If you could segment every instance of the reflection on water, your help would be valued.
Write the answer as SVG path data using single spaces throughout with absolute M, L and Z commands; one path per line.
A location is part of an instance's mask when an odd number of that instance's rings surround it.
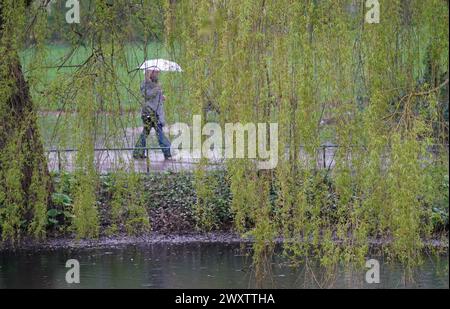
M 192 243 L 183 245 L 157 244 L 142 246 L 130 246 L 112 249 L 71 249 L 34 252 L 30 251 L 10 252 L 0 252 L 0 288 L 252 288 L 256 287 L 273 288 L 401 288 L 405 287 L 424 288 L 449 288 L 448 267 L 448 256 L 430 258 L 426 257 L 423 265 L 415 270 L 413 277 L 405 281 L 404 272 L 399 264 L 384 264 L 380 258 L 380 284 L 366 284 L 365 279 L 365 272 L 354 272 L 341 268 L 329 277 L 321 269 L 311 265 L 303 265 L 295 269 L 287 266 L 284 259 L 279 256 L 272 258 L 271 273 L 260 285 L 256 284 L 248 248 L 244 245 L 234 244 L 216 244 Z M 64 265 L 68 259 L 77 259 L 80 263 L 80 284 L 68 284 L 64 281 L 67 270 Z

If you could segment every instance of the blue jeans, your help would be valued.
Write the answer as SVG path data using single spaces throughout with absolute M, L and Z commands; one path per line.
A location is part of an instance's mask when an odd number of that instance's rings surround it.
M 159 145 L 162 149 L 163 154 L 166 159 L 171 157 L 171 152 L 170 150 L 171 144 L 163 132 L 163 127 L 161 123 L 157 119 L 156 115 L 142 115 L 142 118 L 144 125 L 143 131 L 140 136 L 135 146 L 137 148 L 146 148 L 146 139 L 150 132 L 153 127 L 156 132 L 158 140 Z M 133 153 L 133 157 L 143 157 L 145 153 L 145 149 L 135 149 Z

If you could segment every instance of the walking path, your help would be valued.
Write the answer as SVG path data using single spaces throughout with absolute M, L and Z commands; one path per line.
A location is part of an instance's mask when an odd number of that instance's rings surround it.
M 192 157 L 192 155 L 183 153 L 182 158 L 177 158 L 177 151 L 172 151 L 175 160 L 171 161 L 165 161 L 162 152 L 156 144 L 155 130 L 151 131 L 150 136 L 147 140 L 147 159 L 134 159 L 132 155 L 135 142 L 142 131 L 142 127 L 125 128 L 125 133 L 118 141 L 110 141 L 109 145 L 121 145 L 116 148 L 108 147 L 103 141 L 98 141 L 96 147 L 94 154 L 94 162 L 96 170 L 100 173 L 104 174 L 121 169 L 129 171 L 133 169 L 137 172 L 143 173 L 169 171 L 175 171 L 175 172 L 195 170 L 198 165 L 200 160 Z M 76 167 L 76 161 L 77 149 L 52 149 L 47 152 L 48 156 L 48 163 L 50 171 L 62 171 L 73 172 Z M 318 150 L 316 158 L 312 158 L 305 153 L 301 148 L 300 153 L 300 159 L 313 166 L 315 165 L 319 168 L 332 168 L 334 165 L 334 158 L 336 146 L 332 144 L 327 144 Z M 225 161 L 221 157 L 218 150 L 213 152 L 213 159 L 208 160 L 207 169 L 219 169 L 224 168 Z M 165 127 L 164 131 L 167 136 L 169 132 L 169 127 Z
M 126 149 L 99 149 L 95 150 L 94 162 L 96 170 L 100 173 L 104 174 L 121 169 L 129 171 L 133 169 L 137 172 L 145 173 L 167 171 L 175 171 L 175 172 L 195 170 L 198 165 L 200 160 L 188 154 L 184 154 L 182 158 L 177 158 L 176 151 L 174 154 L 174 160 L 169 161 L 165 161 L 161 150 L 147 150 L 147 158 L 143 159 L 134 159 L 132 156 L 132 148 Z M 48 163 L 50 171 L 63 171 L 74 172 L 76 165 L 76 159 L 77 151 L 73 149 L 68 150 L 53 150 L 48 153 Z M 308 159 L 305 153 L 301 151 L 300 157 L 310 162 L 310 164 L 315 165 L 319 168 L 332 168 L 334 164 L 335 147 L 324 147 L 318 154 L 315 160 Z M 216 159 L 208 160 L 207 165 L 209 169 L 220 169 L 224 167 L 224 160 L 219 158 L 219 154 L 217 151 Z

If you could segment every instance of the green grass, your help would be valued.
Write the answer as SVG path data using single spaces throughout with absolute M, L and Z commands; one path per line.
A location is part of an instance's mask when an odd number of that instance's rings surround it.
M 35 51 L 34 49 L 27 49 L 21 53 L 22 62 L 25 75 L 29 78 L 34 77 L 31 90 L 32 95 L 38 110 L 45 111 L 52 111 L 63 110 L 67 111 L 76 110 L 76 107 L 70 106 L 62 100 L 53 99 L 51 96 L 47 97 L 42 94 L 49 89 L 54 89 L 56 94 L 60 96 L 63 91 L 62 85 L 62 81 L 70 81 L 79 68 L 75 67 L 85 63 L 92 53 L 92 49 L 81 46 L 72 53 L 71 47 L 63 45 L 47 45 L 45 49 L 45 54 L 44 59 L 41 64 L 33 66 Z M 112 83 L 116 90 L 105 98 L 102 106 L 102 110 L 107 111 L 139 111 L 141 107 L 141 96 L 139 88 L 144 76 L 141 70 L 136 70 L 142 63 L 145 59 L 158 58 L 164 58 L 173 60 L 166 51 L 161 43 L 152 42 L 147 47 L 146 55 L 143 46 L 128 44 L 124 49 L 125 51 L 126 65 L 121 65 L 115 60 L 115 72 L 119 78 Z M 161 82 L 167 93 L 171 89 L 179 89 L 179 87 L 168 87 L 174 84 L 179 84 L 180 81 L 175 74 L 161 74 Z
M 47 148 L 71 148 L 76 146 L 77 117 L 73 112 L 77 112 L 77 107 L 69 100 L 65 101 L 62 95 L 66 89 L 63 85 L 63 81 L 70 81 L 79 68 L 73 67 L 82 64 L 92 55 L 92 49 L 80 46 L 73 54 L 70 46 L 59 44 L 50 44 L 45 47 L 45 55 L 38 65 L 33 65 L 35 50 L 31 48 L 23 51 L 20 56 L 26 78 L 33 78 L 31 84 L 31 94 L 35 105 L 40 113 L 38 119 L 42 137 Z M 115 91 L 103 99 L 102 109 L 98 109 L 95 127 L 96 140 L 111 141 L 116 146 L 120 146 L 123 141 L 117 139 L 124 138 L 124 129 L 141 127 L 140 111 L 143 98 L 140 92 L 140 85 L 144 77 L 143 71 L 137 69 L 145 59 L 158 58 L 172 59 L 161 43 L 152 42 L 147 47 L 146 55 L 143 47 L 132 43 L 124 47 L 127 66 L 116 64 L 117 80 L 112 83 L 115 87 Z M 181 90 L 181 74 L 175 73 L 165 73 L 160 75 L 161 83 L 167 100 L 165 104 L 167 122 L 180 121 L 182 116 L 186 116 L 188 107 L 184 104 L 185 95 Z M 54 91 L 54 95 L 44 95 L 49 89 Z M 154 145 L 154 140 L 149 142 Z M 58 67 L 64 64 L 64 67 Z
M 44 144 L 47 149 L 54 148 L 75 148 L 77 144 L 77 131 L 78 119 L 76 114 L 66 113 L 47 113 L 38 116 L 38 123 Z M 99 114 L 96 120 L 95 132 L 91 132 L 95 137 L 97 144 L 105 144 L 109 147 L 125 147 L 126 140 L 125 136 L 130 136 L 129 131 L 127 134 L 127 129 L 141 127 L 142 125 L 139 113 L 127 113 L 119 116 L 108 114 Z

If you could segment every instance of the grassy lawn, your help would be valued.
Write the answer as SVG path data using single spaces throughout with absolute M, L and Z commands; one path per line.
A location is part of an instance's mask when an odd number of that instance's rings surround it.
M 75 113 L 77 109 L 70 100 L 66 102 L 64 98 L 60 99 L 62 91 L 61 82 L 70 80 L 73 75 L 80 69 L 76 66 L 84 63 L 92 53 L 92 49 L 85 47 L 80 47 L 73 52 L 70 46 L 59 44 L 46 45 L 45 56 L 40 67 L 34 67 L 32 63 L 35 53 L 35 49 L 27 49 L 21 53 L 23 69 L 27 78 L 34 78 L 31 93 L 35 104 L 39 112 L 39 123 L 43 140 L 47 148 L 71 148 L 76 146 L 77 118 Z M 116 64 L 116 73 L 118 78 L 115 82 L 115 91 L 105 98 L 100 111 L 97 115 L 95 129 L 96 140 L 111 144 L 110 147 L 120 147 L 127 137 L 127 128 L 135 128 L 142 125 L 140 117 L 142 98 L 140 91 L 140 85 L 143 80 L 144 75 L 141 70 L 137 70 L 145 59 L 158 58 L 172 59 L 161 43 L 153 42 L 147 46 L 146 52 L 143 46 L 130 44 L 125 47 L 126 65 Z M 179 121 L 181 116 L 186 114 L 188 107 L 183 104 L 185 95 L 180 91 L 181 75 L 177 73 L 165 73 L 160 75 L 160 79 L 166 99 L 166 117 L 169 122 Z M 42 94 L 49 89 L 53 89 L 56 96 L 46 96 Z M 151 144 L 156 143 L 151 140 Z
M 35 79 L 31 91 L 33 98 L 38 110 L 46 113 L 40 115 L 39 121 L 43 138 L 47 146 L 57 145 L 71 147 L 75 144 L 76 118 L 73 113 L 77 108 L 73 102 L 64 98 L 61 83 L 70 81 L 79 68 L 75 66 L 85 63 L 92 53 L 90 48 L 81 46 L 73 52 L 69 45 L 57 44 L 48 44 L 41 67 L 34 67 L 32 62 L 36 52 L 32 49 L 27 49 L 21 54 L 24 71 L 27 77 Z M 142 126 L 139 114 L 141 108 L 142 98 L 139 88 L 144 76 L 141 71 L 137 69 L 145 59 L 162 58 L 173 60 L 162 44 L 157 42 L 152 42 L 145 48 L 136 44 L 129 44 L 124 47 L 125 65 L 116 63 L 117 80 L 107 82 L 115 87 L 114 91 L 106 95 L 99 110 L 101 115 L 97 116 L 94 134 L 102 140 L 113 140 L 120 143 L 119 136 L 125 137 L 124 129 Z M 192 108 L 188 101 L 183 81 L 183 73 L 165 73 L 160 75 L 162 87 L 167 99 L 165 103 L 166 116 L 168 124 L 180 121 L 191 124 L 192 118 Z M 335 136 L 333 125 L 326 125 L 320 129 L 320 142 L 334 142 Z M 325 102 L 332 101 L 333 93 L 328 93 L 326 85 L 323 85 L 320 99 Z M 327 106 L 328 116 L 337 117 L 332 107 Z M 54 96 L 46 96 L 42 94 L 50 89 L 54 91 Z M 420 59 L 425 56 L 422 50 Z M 63 111 L 59 117 L 57 111 Z M 416 72 L 419 77 L 421 72 Z M 321 85 L 319 80 L 317 87 Z M 423 62 L 422 58 L 419 63 Z
M 101 147 L 106 146 L 111 148 L 116 147 L 124 147 L 127 140 L 131 140 L 133 133 L 130 131 L 143 125 L 139 113 L 129 113 L 125 113 L 119 116 L 111 114 L 100 114 L 97 116 L 95 130 L 92 134 L 95 138 L 97 147 Z M 42 138 L 47 149 L 54 148 L 75 148 L 77 144 L 77 134 L 78 118 L 76 114 L 51 112 L 42 114 L 38 118 L 39 125 Z
M 44 111 L 55 111 L 60 110 L 71 111 L 76 110 L 76 107 L 67 105 L 64 101 L 41 95 L 50 89 L 54 89 L 59 96 L 62 91 L 61 86 L 63 82 L 69 82 L 74 74 L 79 70 L 78 66 L 85 63 L 88 58 L 92 55 L 92 49 L 81 46 L 73 52 L 70 46 L 54 44 L 56 45 L 46 45 L 44 60 L 42 65 L 38 67 L 33 66 L 34 49 L 28 49 L 22 52 L 21 56 L 25 75 L 29 78 L 34 78 L 32 92 L 33 98 L 39 110 Z M 106 97 L 102 106 L 102 111 L 139 111 L 141 106 L 141 96 L 139 87 L 144 77 L 141 70 L 136 70 L 145 59 L 158 58 L 172 59 L 166 51 L 161 43 L 153 42 L 148 45 L 146 50 L 141 46 L 134 44 L 127 45 L 124 49 L 124 60 L 121 64 L 116 61 L 114 70 L 117 77 L 114 82 L 115 90 Z M 168 74 L 161 74 L 161 82 L 167 94 L 172 95 L 167 91 L 178 87 L 167 87 L 180 82 L 179 76 L 170 73 Z M 111 65 L 108 61 L 107 66 Z

